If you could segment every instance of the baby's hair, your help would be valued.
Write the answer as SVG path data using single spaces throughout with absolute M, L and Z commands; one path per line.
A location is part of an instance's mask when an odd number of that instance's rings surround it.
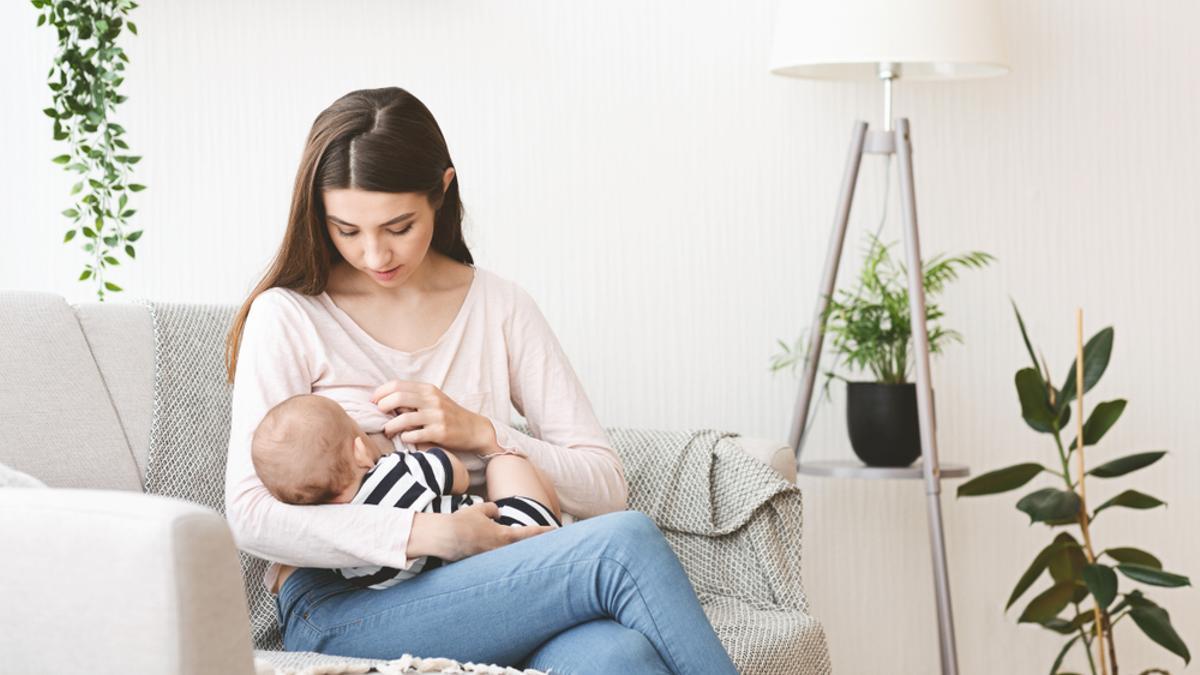
M 320 395 L 306 394 L 291 397 L 271 408 L 255 430 L 252 440 L 252 461 L 258 476 L 271 494 L 281 501 L 292 504 L 320 504 L 329 502 L 342 493 L 353 476 L 351 464 L 352 450 L 345 445 L 353 443 L 358 427 L 337 403 Z

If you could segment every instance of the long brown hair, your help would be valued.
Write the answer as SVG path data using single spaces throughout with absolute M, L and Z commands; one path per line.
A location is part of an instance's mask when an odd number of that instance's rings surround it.
M 226 341 L 227 380 L 233 382 L 244 325 L 252 303 L 264 291 L 277 286 L 315 296 L 325 291 L 331 267 L 342 259 L 328 233 L 321 190 L 353 188 L 368 191 L 425 194 L 436 213 L 431 248 L 459 262 L 473 265 L 473 258 L 462 236 L 463 209 L 460 198 L 457 173 L 443 193 L 444 171 L 453 165 L 441 128 L 423 103 L 404 89 L 393 87 L 352 91 L 344 95 L 317 116 L 310 131 L 295 180 L 286 232 L 273 262 L 237 313 Z

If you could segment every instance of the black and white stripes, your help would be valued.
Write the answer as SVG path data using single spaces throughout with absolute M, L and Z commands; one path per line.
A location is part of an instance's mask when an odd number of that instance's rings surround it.
M 448 513 L 483 502 L 483 498 L 468 494 L 449 494 L 453 488 L 453 471 L 446 451 L 440 448 L 432 448 L 423 452 L 395 452 L 382 457 L 364 477 L 362 484 L 351 503 L 383 505 L 436 513 Z M 407 570 L 374 566 L 343 568 L 335 570 L 344 578 L 360 586 L 378 590 L 384 589 L 442 565 L 443 560 L 430 556 L 416 559 Z M 545 505 L 530 497 L 514 496 L 495 500 L 500 512 L 496 522 L 513 527 L 535 525 L 562 527 L 561 523 Z

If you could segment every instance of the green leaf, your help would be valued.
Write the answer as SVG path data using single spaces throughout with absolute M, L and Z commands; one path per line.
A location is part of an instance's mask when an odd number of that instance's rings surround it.
M 1045 469 L 1042 465 L 1035 463 L 1023 463 L 983 474 L 959 486 L 957 490 L 957 497 L 970 496 L 976 496 L 1000 493 L 1023 486 Z
M 1166 451 L 1153 451 L 1140 453 L 1119 458 L 1106 463 L 1092 469 L 1086 473 L 1099 478 L 1110 478 L 1120 476 L 1153 464 L 1166 454 Z
M 1053 432 L 1053 424 L 1057 416 L 1049 404 L 1046 397 L 1046 384 L 1034 369 L 1026 368 L 1018 371 L 1015 376 L 1015 383 L 1022 408 L 1022 416 L 1030 427 L 1039 432 L 1048 433 Z
M 104 285 L 107 290 L 115 292 L 119 292 L 123 290 L 121 287 L 114 283 L 105 281 Z
M 135 242 L 139 240 L 143 234 L 143 230 L 138 230 L 126 236 L 126 240 L 130 242 Z
M 1079 640 L 1079 636 L 1077 635 L 1064 645 L 1055 660 L 1050 671 L 1050 675 L 1060 675 L 1058 670 L 1062 663 L 1066 655 L 1074 644 Z
M 104 256 L 104 261 L 108 264 L 114 266 L 119 266 L 120 263 L 118 259 L 112 256 Z
M 71 158 L 69 154 L 63 154 L 53 158 L 51 162 L 58 164 L 63 165 L 69 162 Z
M 1166 587 L 1190 586 L 1190 580 L 1186 576 L 1170 573 L 1154 567 L 1130 563 L 1117 564 L 1116 569 L 1120 571 L 1126 576 L 1134 580 L 1151 585 Z
M 1103 510 L 1110 507 L 1117 506 L 1122 506 L 1135 509 L 1148 509 L 1163 505 L 1166 503 L 1154 497 L 1135 490 L 1127 490 L 1105 502 L 1094 511 L 1093 518 Z
M 138 33 L 136 24 L 131 21 L 127 23 L 128 26 L 130 31 L 135 35 L 139 34 Z
M 1116 595 L 1118 584 L 1116 575 L 1112 568 L 1098 563 L 1087 565 L 1082 571 L 1082 577 L 1092 595 L 1101 609 L 1106 609 L 1112 602 Z
M 72 229 L 72 230 L 67 231 L 64 237 L 63 242 L 64 243 L 70 242 L 76 235 L 76 230 Z
M 1036 371 L 1041 379 L 1045 380 L 1045 375 L 1042 373 L 1029 338 L 1027 332 L 1023 319 L 1014 301 L 1010 296 L 1010 301 L 1017 319 L 1023 341 Z
M 1130 616 L 1138 626 L 1150 639 L 1183 659 L 1185 664 L 1190 663 L 1190 653 L 1187 647 L 1171 625 L 1168 612 L 1160 607 L 1154 606 L 1136 606 L 1130 609 Z
M 1123 563 L 1131 563 L 1158 569 L 1162 569 L 1162 564 L 1156 557 L 1149 553 L 1133 547 L 1119 547 L 1107 549 L 1100 554 L 1105 554 L 1117 561 Z
M 124 219 L 131 217 L 136 213 L 136 209 L 129 209 L 121 212 L 120 217 Z
M 70 208 L 62 211 L 62 215 L 68 218 L 74 219 L 79 217 L 79 213 L 75 208 Z
M 86 270 L 82 272 L 78 280 L 79 281 L 84 281 L 90 278 L 92 274 L 91 270 Z
M 1057 539 L 1041 550 L 1019 580 L 1012 592 L 1005 607 L 1006 612 L 1015 602 L 1037 579 L 1046 568 L 1052 557 L 1056 555 L 1061 548 L 1070 545 L 1078 546 L 1073 540 L 1069 543 Z
M 1126 406 L 1126 400 L 1121 399 L 1099 403 L 1086 420 L 1083 431 L 1085 445 L 1095 445 L 1119 418 Z M 1074 438 L 1069 449 L 1074 450 L 1077 446 L 1078 438 Z
M 1055 541 L 1064 544 L 1057 553 L 1049 559 L 1048 566 L 1050 574 L 1055 582 L 1070 581 L 1082 584 L 1082 571 L 1088 563 L 1077 541 L 1068 532 L 1063 532 L 1057 535 Z
M 74 184 L 71 190 L 70 195 L 74 195 L 81 191 L 83 187 L 84 183 L 82 181 Z
M 129 189 L 134 192 L 139 192 L 145 189 L 146 186 L 139 184 L 129 184 Z
M 1063 581 L 1056 584 L 1040 594 L 1033 599 L 1018 619 L 1018 623 L 1042 623 L 1052 619 L 1067 606 L 1075 592 L 1077 584 L 1071 581 Z
M 96 232 L 89 227 L 85 225 L 82 229 L 83 235 L 94 240 L 97 236 Z
M 133 246 L 127 244 L 124 248 L 125 253 L 132 259 L 136 258 L 135 251 Z
M 43 109 L 44 114 L 54 119 L 58 119 L 58 112 L 54 109 L 56 108 L 48 107 Z
M 1100 379 L 1107 367 L 1111 353 L 1114 336 L 1113 327 L 1106 327 L 1091 338 L 1084 347 L 1084 392 L 1091 390 Z M 1076 395 L 1076 360 L 1073 360 L 1068 375 L 1061 390 L 1061 394 L 1056 404 L 1060 409 L 1073 401 Z
M 1027 495 L 1017 502 L 1017 508 L 1030 516 L 1031 523 L 1072 519 L 1076 518 L 1080 508 L 1080 498 L 1075 492 L 1051 488 L 1043 488 Z

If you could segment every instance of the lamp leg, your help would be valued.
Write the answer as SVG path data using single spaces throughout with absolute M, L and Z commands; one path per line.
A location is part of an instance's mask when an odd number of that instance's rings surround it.
M 824 324 L 823 317 L 833 292 L 846 233 L 848 221 L 862 158 L 867 126 L 867 122 L 859 121 L 854 125 L 835 217 L 833 231 L 830 238 L 820 290 L 813 315 L 805 359 L 805 371 L 790 429 L 789 441 L 798 465 L 801 448 L 800 444 L 807 421 L 824 335 Z
M 938 615 L 942 673 L 946 675 L 957 675 L 957 660 L 940 499 L 940 473 L 934 412 L 932 399 L 928 336 L 925 319 L 926 313 L 922 266 L 917 223 L 910 137 L 908 119 L 897 119 L 895 134 L 895 150 L 898 158 L 902 213 L 909 290 L 913 349 L 916 371 L 918 408 L 929 526 Z

